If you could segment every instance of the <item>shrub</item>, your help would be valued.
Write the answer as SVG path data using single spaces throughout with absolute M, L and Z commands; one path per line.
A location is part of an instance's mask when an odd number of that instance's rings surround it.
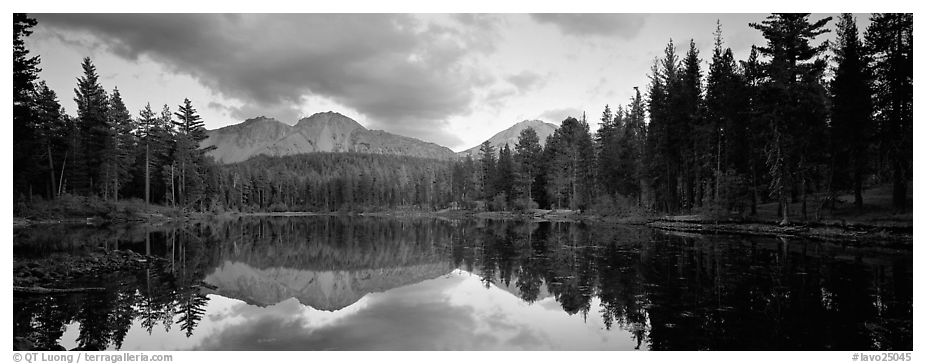
M 507 202 L 507 198 L 505 193 L 498 193 L 492 200 L 489 205 L 489 211 L 502 211 L 507 210 L 508 207 Z
M 534 201 L 530 199 L 526 197 L 521 197 L 516 199 L 512 202 L 514 211 L 526 211 L 534 209 L 537 209 L 539 205 Z
M 278 202 L 271 204 L 268 209 L 271 212 L 285 212 L 289 211 L 287 205 L 281 202 Z

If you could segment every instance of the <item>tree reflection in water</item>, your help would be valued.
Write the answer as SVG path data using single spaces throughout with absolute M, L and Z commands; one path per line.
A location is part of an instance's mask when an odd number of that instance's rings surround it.
M 49 233 L 58 236 L 80 237 L 81 241 L 48 243 L 39 233 L 20 235 L 14 253 L 17 260 L 30 259 L 58 250 L 74 255 L 99 246 L 109 249 L 122 248 L 164 257 L 166 262 L 143 271 L 114 273 L 74 284 L 106 288 L 104 292 L 58 295 L 14 294 L 14 336 L 26 338 L 39 350 L 63 349 L 59 344 L 67 324 L 78 323 L 77 347 L 82 350 L 119 349 L 133 323 L 147 330 L 181 330 L 189 338 L 206 312 L 207 294 L 214 291 L 202 280 L 226 261 L 242 262 L 259 269 L 366 271 L 446 262 L 448 269 L 456 267 L 478 275 L 486 288 L 497 286 L 532 304 L 551 296 L 568 315 L 601 315 L 605 330 L 624 330 L 635 339 L 637 348 L 662 350 L 785 349 L 851 349 L 912 350 L 912 252 L 855 248 L 840 245 L 750 237 L 673 235 L 645 228 L 544 222 L 407 220 L 350 217 L 292 217 L 288 218 L 249 218 L 174 226 Z

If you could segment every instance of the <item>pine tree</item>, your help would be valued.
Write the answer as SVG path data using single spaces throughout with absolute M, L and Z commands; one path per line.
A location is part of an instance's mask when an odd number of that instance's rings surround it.
M 708 150 L 709 143 L 703 132 L 702 119 L 702 93 L 699 51 L 692 39 L 685 57 L 682 61 L 682 69 L 680 74 L 678 87 L 669 91 L 671 98 L 674 102 L 671 112 L 675 114 L 672 132 L 678 134 L 680 141 L 683 187 L 683 205 L 686 209 L 690 209 L 703 200 L 703 172 L 705 165 L 704 151 Z
M 781 225 L 790 224 L 789 196 L 793 191 L 795 177 L 800 180 L 800 191 L 806 197 L 809 166 L 815 161 L 807 159 L 814 155 L 809 149 L 821 140 L 818 135 L 823 123 L 822 113 L 826 111 L 822 106 L 824 94 L 819 82 L 826 63 L 821 57 L 827 45 L 823 44 L 813 46 L 809 43 L 819 35 L 829 31 L 823 28 L 832 18 L 827 17 L 813 23 L 808 20 L 809 14 L 773 14 L 761 23 L 750 23 L 751 27 L 760 30 L 767 41 L 767 45 L 757 50 L 771 59 L 762 66 L 769 78 L 763 89 L 762 99 L 766 100 L 762 110 L 770 122 L 771 136 L 767 149 L 769 173 L 772 177 L 771 189 L 781 207 Z
M 107 184 L 104 187 L 104 196 L 110 196 L 118 200 L 121 189 L 129 180 L 132 161 L 132 152 L 135 147 L 135 140 L 132 132 L 135 128 L 133 120 L 122 99 L 117 87 L 108 99 L 109 103 L 106 112 L 107 123 L 110 127 L 110 134 L 106 140 L 106 146 L 103 158 L 103 174 L 105 178 L 100 181 Z
M 499 150 L 499 156 L 496 171 L 496 185 L 495 189 L 497 194 L 504 194 L 505 201 L 509 204 L 513 199 L 513 195 L 515 178 L 514 163 L 511 150 L 507 143 Z
M 515 149 L 516 153 L 514 157 L 517 171 L 518 190 L 520 195 L 526 197 L 529 206 L 534 201 L 534 190 L 537 186 L 537 180 L 542 168 L 541 161 L 543 150 L 535 130 L 531 128 L 525 128 L 520 133 Z
M 745 125 L 745 142 L 747 146 L 748 176 L 751 192 L 750 215 L 756 215 L 758 202 L 763 201 L 762 196 L 766 196 L 765 187 L 760 194 L 760 185 L 765 185 L 767 180 L 766 175 L 764 148 L 771 133 L 766 120 L 761 114 L 763 102 L 761 88 L 765 81 L 761 64 L 758 58 L 758 47 L 752 46 L 748 60 L 740 62 L 743 72 L 744 90 L 743 95 L 745 104 L 743 120 Z
M 622 135 L 619 140 L 622 145 L 618 160 L 618 186 L 617 191 L 622 195 L 641 202 L 643 171 L 643 152 L 646 136 L 645 113 L 643 102 L 639 89 L 635 87 L 635 94 L 627 108 L 628 112 L 624 125 L 621 129 Z
M 745 185 L 732 182 L 743 179 L 749 167 L 748 158 L 750 145 L 747 139 L 747 118 L 744 82 L 730 48 L 724 48 L 720 24 L 718 20 L 715 36 L 715 42 L 707 80 L 704 104 L 705 115 L 702 147 L 706 147 L 706 170 L 712 170 L 713 188 L 714 196 L 706 196 L 719 207 L 731 207 L 719 205 L 725 201 L 729 203 L 745 196 Z
M 142 164 L 142 168 L 136 169 L 143 174 L 144 186 L 144 197 L 146 204 L 150 204 L 151 200 L 151 168 L 152 134 L 157 133 L 156 129 L 158 120 L 149 103 L 140 112 L 137 122 L 138 126 L 137 137 L 139 141 L 139 149 L 143 148 L 143 152 L 138 154 L 144 154 L 139 160 Z
M 40 58 L 36 56 L 29 57 L 29 51 L 25 46 L 24 38 L 32 34 L 31 28 L 37 24 L 36 20 L 21 13 L 13 13 L 13 135 L 14 145 L 13 149 L 14 199 L 19 198 L 18 194 L 25 192 L 29 189 L 33 177 L 30 171 L 34 170 L 32 160 L 38 146 L 35 140 L 34 109 L 35 82 L 38 78 Z
M 595 136 L 596 149 L 597 159 L 596 157 L 598 176 L 598 184 L 602 187 L 604 192 L 610 195 L 616 194 L 618 188 L 619 160 L 623 144 L 621 140 L 622 134 L 621 124 L 623 115 L 620 111 L 613 116 L 609 105 L 606 105 L 602 114 L 600 126 Z
M 479 173 L 479 188 L 482 199 L 489 200 L 494 196 L 496 192 L 494 189 L 495 184 L 494 181 L 496 170 L 496 154 L 494 146 L 493 147 L 487 139 L 480 147 Z
M 835 76 L 832 82 L 831 153 L 832 163 L 831 172 L 831 189 L 851 189 L 854 193 L 854 204 L 859 208 L 863 205 L 862 194 L 862 183 L 867 173 L 867 154 L 870 142 L 872 106 L 867 57 L 865 55 L 854 17 L 850 14 L 841 14 L 836 25 L 837 43 L 835 50 L 836 62 Z
M 99 83 L 99 76 L 89 57 L 83 59 L 82 68 L 84 73 L 82 77 L 78 78 L 78 87 L 74 90 L 78 111 L 78 117 L 80 142 L 79 149 L 76 153 L 79 165 L 75 165 L 75 174 L 72 180 L 74 188 L 77 192 L 94 193 L 100 192 L 106 185 L 103 168 L 105 153 L 111 135 L 111 128 L 107 119 L 107 112 L 108 98 L 105 91 Z
M 44 164 L 48 169 L 42 169 L 49 178 L 48 188 L 45 195 L 50 198 L 54 198 L 58 193 L 59 177 L 56 170 L 55 161 L 63 167 L 62 160 L 65 158 L 68 132 L 64 112 L 54 91 L 47 87 L 44 81 L 40 81 L 36 87 L 35 108 L 34 112 L 37 141 L 40 146 L 41 152 L 33 156 L 32 164 L 36 166 Z
M 667 102 L 666 84 L 670 79 L 660 67 L 660 62 L 657 58 L 653 65 L 649 76 L 650 82 L 648 93 L 647 107 L 650 117 L 645 145 L 645 164 L 646 174 L 650 182 L 650 189 L 653 194 L 652 199 L 655 209 L 671 213 L 675 211 L 674 202 L 674 190 L 671 160 L 671 146 L 669 140 L 669 121 L 666 114 Z
M 153 154 L 159 160 L 161 180 L 163 183 L 163 199 L 173 207 L 178 203 L 177 172 L 178 140 L 173 114 L 170 110 L 169 106 L 165 104 L 162 109 L 156 129 L 156 137 L 152 138 L 158 146 L 157 151 Z
M 204 154 L 215 147 L 200 149 L 200 143 L 207 138 L 205 127 L 203 122 L 189 99 L 185 99 L 183 103 L 174 115 L 179 119 L 172 121 L 177 129 L 175 150 L 178 169 L 178 198 L 180 203 L 185 205 L 196 202 L 202 203 L 204 188 L 204 175 L 202 170 L 206 162 Z
M 594 147 L 588 129 L 588 123 L 569 117 L 563 121 L 561 125 L 547 141 L 544 158 L 547 169 L 547 189 L 551 200 L 556 202 L 557 209 L 567 205 L 572 209 L 582 209 L 587 207 L 590 202 L 594 180 L 593 170 L 594 162 Z
M 646 147 L 646 161 L 648 173 L 654 196 L 654 202 L 658 209 L 671 213 L 677 212 L 679 208 L 679 182 L 682 165 L 682 150 L 691 135 L 683 129 L 688 125 L 679 116 L 684 113 L 681 104 L 682 79 L 679 70 L 680 64 L 675 51 L 674 43 L 670 40 L 664 51 L 664 57 L 656 62 L 651 70 L 648 106 L 650 117 L 650 125 L 648 129 Z
M 874 14 L 871 19 L 871 23 L 866 32 L 865 39 L 873 62 L 875 119 L 878 127 L 879 143 L 879 153 L 887 166 L 883 169 L 888 173 L 893 185 L 892 200 L 895 211 L 903 211 L 907 209 L 907 182 L 912 176 L 913 72 L 913 14 L 888 14 Z

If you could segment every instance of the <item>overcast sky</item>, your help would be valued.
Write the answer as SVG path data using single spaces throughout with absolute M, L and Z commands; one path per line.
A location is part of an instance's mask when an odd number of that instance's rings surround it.
M 540 14 L 451 15 L 443 14 L 276 14 L 272 15 L 96 14 L 34 14 L 39 23 L 26 45 L 41 58 L 41 77 L 57 93 L 68 113 L 75 115 L 74 91 L 82 57 L 92 57 L 107 91 L 117 86 L 134 115 L 149 102 L 156 111 L 166 104 L 175 110 L 184 98 L 190 98 L 211 130 L 262 115 L 290 124 L 314 113 L 332 110 L 347 115 L 365 126 L 444 145 L 459 152 L 524 119 L 538 119 L 558 124 L 568 115 L 579 117 L 584 110 L 592 123 L 599 118 L 605 104 L 627 104 L 636 85 L 645 93 L 648 71 L 671 37 L 683 54 L 692 38 L 696 42 L 706 71 L 717 21 L 721 22 L 725 45 L 732 48 L 737 59 L 745 59 L 752 44 L 765 44 L 761 34 L 747 25 L 764 19 L 766 14 Z M 868 24 L 867 14 L 858 18 L 861 30 Z

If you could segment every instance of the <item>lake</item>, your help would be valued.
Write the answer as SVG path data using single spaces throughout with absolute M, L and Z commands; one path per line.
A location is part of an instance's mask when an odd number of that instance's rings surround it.
M 225 220 L 157 225 L 41 226 L 14 231 L 14 262 L 52 262 L 103 251 L 129 250 L 166 259 L 146 270 L 100 274 L 74 283 L 78 287 L 103 287 L 100 291 L 71 294 L 14 294 L 14 337 L 27 338 L 41 349 L 186 350 L 913 350 L 913 249 L 889 249 L 779 238 L 669 233 L 644 227 L 488 220 L 399 219 L 349 216 L 303 216 L 299 217 L 243 217 Z

